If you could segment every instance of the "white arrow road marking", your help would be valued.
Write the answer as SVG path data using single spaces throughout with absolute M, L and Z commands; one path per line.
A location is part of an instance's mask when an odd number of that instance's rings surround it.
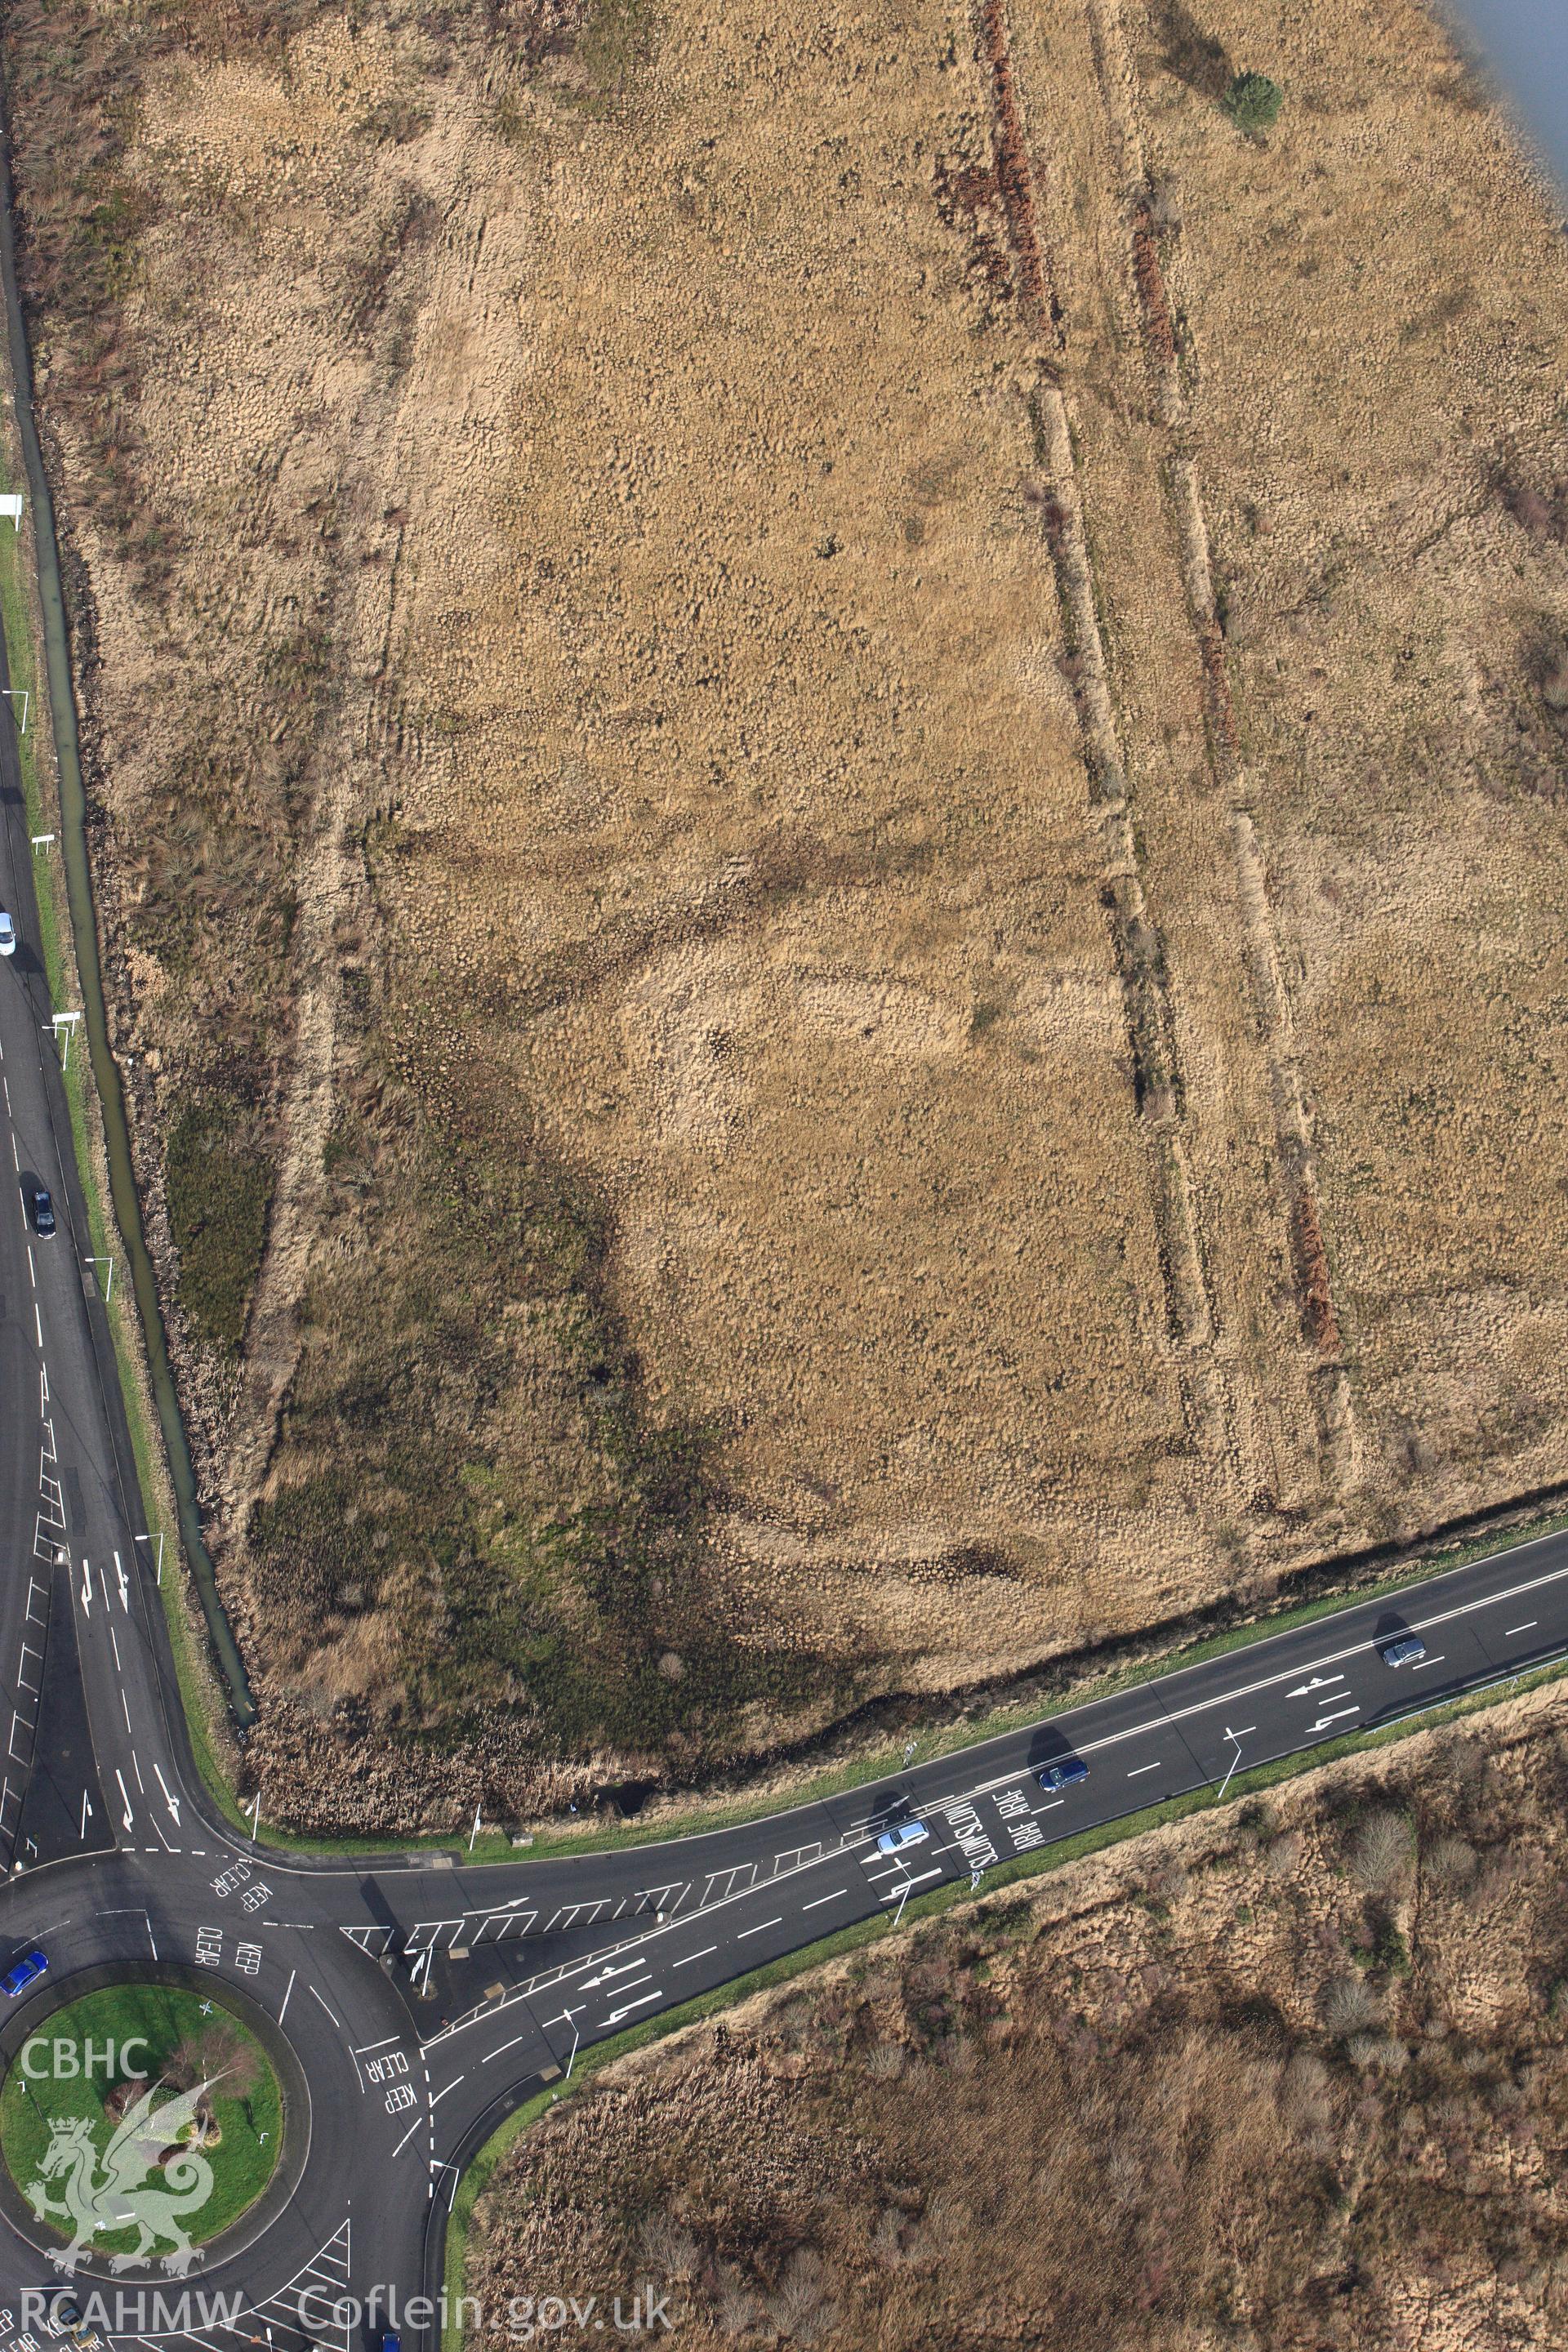
M 84 1557 L 83 1564 L 82 1587 L 80 1598 L 85 1614 L 90 1615 L 91 1591 L 89 1564 Z
M 1327 1728 L 1335 1721 L 1344 1719 L 1352 1715 L 1361 1711 L 1359 1703 L 1354 1703 L 1347 1707 L 1340 1709 L 1333 1715 L 1321 1716 L 1310 1727 L 1314 1731 L 1320 1731 Z
M 645 1959 L 639 1958 L 616 1967 L 605 1969 L 598 1976 L 583 1980 L 583 1989 L 594 1989 L 609 1981 L 616 1976 L 641 1971 L 646 1965 Z
M 942 1876 L 939 1867 L 905 1880 L 900 1888 L 891 1890 L 880 1899 L 884 1904 L 891 1902 L 896 1893 L 901 1904 L 910 1890 Z
M 128 1581 L 121 1564 L 120 1554 L 116 1550 L 113 1556 L 122 1611 L 128 1614 L 128 1597 L 129 1590 Z
M 122 1830 L 129 1831 L 132 1825 L 133 1814 L 121 1771 L 116 1767 L 116 1779 L 119 1784 L 125 1809 L 122 1822 Z
M 659 1989 L 656 1988 L 653 1991 L 611 2013 L 604 2022 L 607 2025 L 617 2024 L 637 2010 L 661 1997 Z
M 179 1801 L 169 1790 L 161 1769 L 154 1760 L 154 1771 L 163 1793 L 166 1803 L 176 1827 L 180 1826 Z
M 1287 1695 L 1291 1697 L 1305 1696 L 1315 1691 L 1334 1683 L 1343 1682 L 1345 1678 L 1343 1673 L 1327 1676 L 1315 1675 L 1307 1682 L 1295 1687 Z

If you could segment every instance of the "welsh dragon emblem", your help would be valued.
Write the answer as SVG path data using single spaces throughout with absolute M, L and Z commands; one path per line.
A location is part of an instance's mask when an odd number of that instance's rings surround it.
M 213 2168 L 198 2144 L 180 2145 L 183 2132 L 201 2129 L 198 2117 L 218 2076 L 153 2106 L 155 2083 L 131 2105 L 100 2158 L 93 2145 L 91 2120 L 86 2117 L 51 2118 L 51 2138 L 27 2195 L 37 2219 L 57 2218 L 75 2230 L 69 2244 L 49 2257 L 58 2271 L 73 2274 L 93 2240 L 129 2228 L 138 2231 L 140 2242 L 132 2252 L 110 2257 L 110 2269 L 116 2273 L 149 2260 L 155 2247 L 166 2242 L 172 2250 L 160 2265 L 168 2273 L 184 2276 L 201 2252 L 193 2248 L 184 2218 L 205 2206 L 213 2186 Z M 63 2199 L 50 2196 L 47 2184 L 63 2180 Z

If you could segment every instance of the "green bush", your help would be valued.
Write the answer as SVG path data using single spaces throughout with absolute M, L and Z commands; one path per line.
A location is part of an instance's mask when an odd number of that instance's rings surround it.
M 1283 105 L 1283 90 L 1266 76 L 1252 72 L 1242 72 L 1234 77 L 1220 101 L 1225 110 L 1243 131 L 1252 137 L 1274 125 Z

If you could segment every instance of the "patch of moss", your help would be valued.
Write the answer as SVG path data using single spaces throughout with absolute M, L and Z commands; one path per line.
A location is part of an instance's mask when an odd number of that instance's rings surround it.
M 375 1609 L 394 1621 L 402 1694 L 388 1728 L 402 1742 L 440 1753 L 492 1736 L 509 1714 L 548 1748 L 583 1754 L 597 1744 L 665 1751 L 674 1767 L 727 1750 L 742 1707 L 785 1711 L 830 1686 L 854 1699 L 855 1674 L 755 1625 L 742 1647 L 711 1603 L 704 1547 L 711 1501 L 708 1431 L 647 1412 L 635 1360 L 601 1285 L 606 1237 L 597 1206 L 567 1172 L 537 1150 L 510 1153 L 455 1124 L 440 1136 L 418 1113 L 337 1136 L 328 1183 L 351 1197 L 359 1248 L 319 1275 L 306 1300 L 307 1343 L 291 1396 L 279 1483 L 251 1522 L 253 1576 L 273 1622 L 301 1633 Z

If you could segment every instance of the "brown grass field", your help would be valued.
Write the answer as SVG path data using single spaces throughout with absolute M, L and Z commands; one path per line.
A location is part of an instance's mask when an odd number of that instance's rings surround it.
M 1561 2344 L 1568 2319 L 1567 2216 L 1559 2153 L 1568 2125 L 1568 1916 L 1562 1889 L 1564 1709 L 1552 1696 L 1488 1713 L 1483 1727 L 1426 1735 L 1379 1770 L 1337 1765 L 1277 1796 L 1146 1839 L 871 1946 L 612 2067 L 513 2145 L 477 2204 L 464 2284 L 487 2318 L 475 2340 L 496 2347 L 551 2294 L 624 2311 L 650 2284 L 682 2348 L 784 2343 L 847 2352 L 1068 2345 L 1077 2352 L 1490 2352 Z
M 103 922 L 142 1170 L 225 1585 L 264 1704 L 254 1757 L 279 1811 L 337 1827 L 525 1813 L 624 1774 L 690 1781 L 828 1725 L 881 1692 L 947 1692 L 1231 1599 L 1259 1602 L 1304 1563 L 1567 1481 L 1568 1204 L 1561 1174 L 1568 478 L 1561 368 L 1568 268 L 1559 220 L 1476 79 L 1415 0 L 1293 5 L 847 0 L 829 22 L 784 25 L 751 0 L 560 0 L 425 11 L 317 0 L 144 6 L 18 0 L 3 32 L 42 409 L 68 537 Z M 1266 138 L 1245 138 L 1215 97 L 1239 67 L 1272 74 L 1287 102 Z

